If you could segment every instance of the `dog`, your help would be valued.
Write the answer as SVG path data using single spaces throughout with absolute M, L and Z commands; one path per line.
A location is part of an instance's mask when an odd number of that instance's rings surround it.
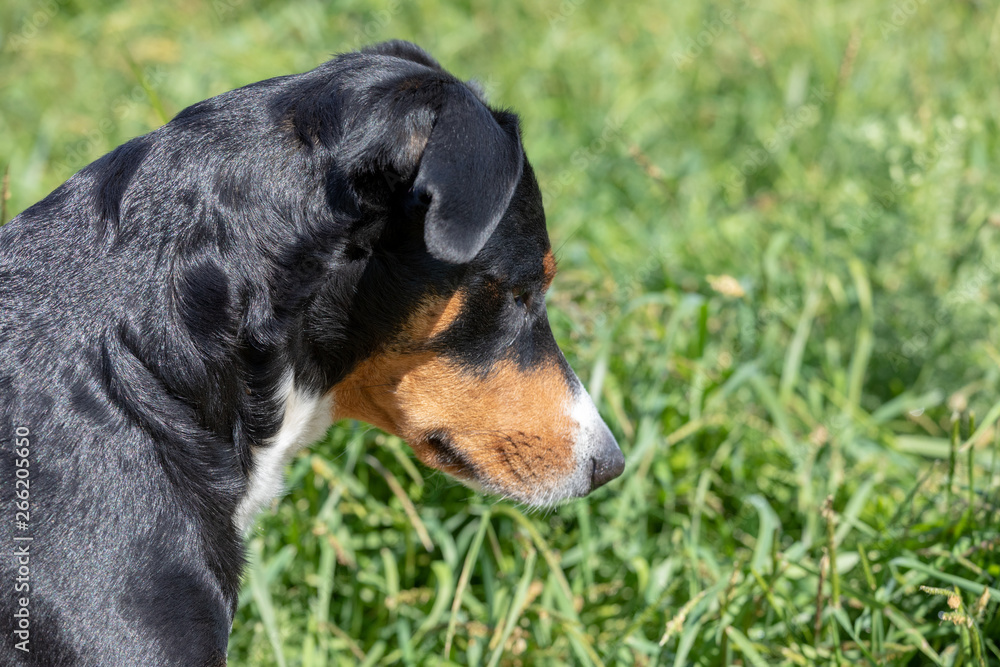
M 421 462 L 484 492 L 538 507 L 585 495 L 623 473 L 623 453 L 554 341 L 543 300 L 556 271 L 539 188 L 523 149 L 517 116 L 488 106 L 477 86 L 459 81 L 413 43 L 391 41 L 339 56 L 309 72 L 262 81 L 187 107 L 166 125 L 96 160 L 0 230 L 0 488 L 2 492 L 4 549 L 0 611 L 6 629 L 0 659 L 4 665 L 224 665 L 244 560 L 244 537 L 259 510 L 282 490 L 284 466 L 299 449 L 321 438 L 336 419 L 359 419 L 405 439 Z

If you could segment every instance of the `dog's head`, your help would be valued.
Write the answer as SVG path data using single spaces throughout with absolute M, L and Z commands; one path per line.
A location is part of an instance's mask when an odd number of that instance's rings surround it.
M 287 105 L 283 123 L 292 138 L 314 151 L 333 146 L 327 194 L 333 209 L 357 209 L 337 267 L 311 298 L 303 330 L 303 339 L 330 379 L 334 417 L 364 420 L 406 440 L 422 462 L 475 487 L 537 506 L 586 494 L 621 474 L 624 457 L 593 402 L 557 347 L 547 319 L 545 295 L 556 274 L 556 264 L 547 233 L 540 191 L 521 144 L 516 116 L 488 108 L 476 90 L 447 74 L 425 52 L 405 42 L 390 42 L 332 61 L 338 72 L 332 89 Z

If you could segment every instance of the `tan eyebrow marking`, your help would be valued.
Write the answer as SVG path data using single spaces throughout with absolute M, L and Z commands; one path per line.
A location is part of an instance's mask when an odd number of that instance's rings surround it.
M 439 304 L 436 309 L 432 307 L 428 313 L 431 320 L 430 330 L 426 337 L 431 338 L 441 333 L 450 327 L 458 318 L 465 304 L 466 296 L 465 291 L 459 290 L 450 298 L 449 298 L 442 308 Z
M 553 253 L 551 249 L 549 249 L 543 259 L 544 281 L 544 289 L 548 289 L 556 275 L 557 271 L 557 264 Z

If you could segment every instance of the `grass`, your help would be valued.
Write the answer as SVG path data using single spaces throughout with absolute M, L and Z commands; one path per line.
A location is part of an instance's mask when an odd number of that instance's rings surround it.
M 46 194 L 76 169 L 200 99 L 261 78 L 310 68 L 334 52 L 396 36 L 420 42 L 458 75 L 481 79 L 493 99 L 522 113 L 526 147 L 540 177 L 561 269 L 549 302 L 555 334 L 621 442 L 629 463 L 624 478 L 586 499 L 538 515 L 476 495 L 416 464 L 402 443 L 361 424 L 343 423 L 291 465 L 288 495 L 259 520 L 230 646 L 233 665 L 1000 665 L 1000 178 L 1000 14 L 988 3 L 743 1 L 703 3 L 491 2 L 255 2 L 232 0 L 144 7 L 133 3 L 17 0 L 0 8 L 0 168 L 10 168 L 6 219 Z

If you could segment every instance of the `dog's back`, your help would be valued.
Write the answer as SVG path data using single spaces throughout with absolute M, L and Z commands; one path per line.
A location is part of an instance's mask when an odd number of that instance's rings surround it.
M 122 147 L 86 168 L 55 192 L 0 229 L 0 473 L 3 508 L 18 508 L 18 521 L 4 521 L 3 543 L 16 557 L 0 560 L 0 581 L 16 583 L 14 595 L 0 596 L 0 608 L 5 640 L 0 650 L 2 664 L 68 665 L 223 664 L 240 563 L 240 539 L 222 513 L 238 501 L 240 462 L 203 423 L 194 405 L 177 394 L 170 373 L 201 383 L 207 372 L 183 365 L 192 356 L 168 304 L 170 265 L 178 260 L 179 235 L 197 226 L 174 214 L 138 216 L 120 211 L 123 205 L 154 206 L 142 192 L 131 201 L 125 196 L 130 180 L 147 189 L 166 175 L 156 145 L 178 139 L 166 128 Z M 203 565 L 229 552 L 231 561 Z
M 273 312 L 273 267 L 294 258 L 297 234 L 307 234 L 305 212 L 282 210 L 310 205 L 307 188 L 294 152 L 282 146 L 269 106 L 287 90 L 322 71 L 254 85 L 196 105 L 159 130 L 125 144 L 92 164 L 0 230 L 0 470 L 3 508 L 24 507 L 24 521 L 3 523 L 3 545 L 23 551 L 21 559 L 0 561 L 0 581 L 20 583 L 17 594 L 0 597 L 5 637 L 25 637 L 25 641 L 0 645 L 0 662 L 46 665 L 197 665 L 223 661 L 242 567 L 242 537 L 231 519 L 246 486 L 246 460 L 239 454 L 275 431 L 281 419 L 272 388 L 287 335 L 272 316 L 266 332 L 253 332 L 240 305 Z M 307 292 L 304 280 L 283 290 L 283 307 L 294 308 L 295 291 Z M 337 238 L 330 215 L 310 218 L 308 224 L 328 224 L 326 238 Z M 15 489 L 19 466 L 31 472 Z

